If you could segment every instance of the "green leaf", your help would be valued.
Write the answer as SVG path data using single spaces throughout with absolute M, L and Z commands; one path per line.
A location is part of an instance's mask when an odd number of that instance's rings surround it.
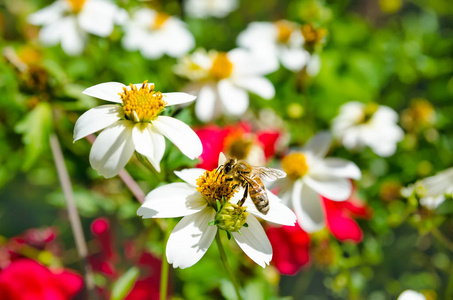
M 139 269 L 135 267 L 132 267 L 115 282 L 112 289 L 112 293 L 110 299 L 113 300 L 119 300 L 124 299 L 131 290 L 137 279 L 139 275 Z
M 32 166 L 46 148 L 49 143 L 49 136 L 52 129 L 52 112 L 51 107 L 47 102 L 40 103 L 17 124 L 14 131 L 23 135 L 22 140 L 25 145 L 25 159 L 23 164 L 23 168 L 26 172 Z

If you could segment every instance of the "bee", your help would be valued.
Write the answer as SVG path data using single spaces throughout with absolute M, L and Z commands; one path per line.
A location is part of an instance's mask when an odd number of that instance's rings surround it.
M 273 181 L 281 178 L 286 177 L 286 173 L 280 170 L 264 167 L 251 166 L 247 163 L 243 161 L 238 161 L 234 158 L 230 158 L 224 165 L 219 167 L 220 171 L 224 173 L 225 181 L 232 181 L 236 184 L 235 187 L 241 186 L 245 188 L 243 198 L 238 203 L 239 206 L 243 206 L 248 194 L 259 212 L 265 215 L 269 212 L 269 202 L 266 190 L 262 181 L 262 180 Z

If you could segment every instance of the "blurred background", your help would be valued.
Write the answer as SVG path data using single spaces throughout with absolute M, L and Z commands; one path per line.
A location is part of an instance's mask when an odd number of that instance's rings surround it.
M 234 243 L 229 243 L 227 254 L 248 299 L 396 299 L 404 290 L 413 289 L 423 293 L 427 299 L 453 299 L 453 203 L 450 198 L 437 207 L 424 207 L 413 197 L 404 198 L 400 193 L 401 188 L 451 167 L 453 162 L 453 4 L 447 0 L 384 0 L 348 1 L 296 0 L 292 1 L 260 0 L 239 1 L 236 8 L 222 17 L 193 17 L 184 8 L 184 1 L 139 1 L 117 0 L 115 4 L 129 13 L 140 7 L 148 7 L 182 19 L 195 38 L 196 48 L 228 51 L 237 47 L 236 38 L 252 21 L 274 22 L 283 19 L 325 30 L 325 35 L 315 51 L 320 59 L 319 73 L 308 75 L 305 69 L 293 72 L 282 67 L 266 76 L 274 85 L 276 94 L 270 102 L 250 93 L 250 106 L 246 115 L 237 117 L 224 116 L 208 123 L 219 128 L 240 127 L 238 121 L 247 122 L 254 133 L 270 114 L 275 121 L 271 124 L 281 139 L 268 161 L 276 165 L 288 149 L 302 145 L 317 132 L 331 129 L 331 123 L 342 105 L 350 101 L 373 102 L 393 108 L 399 114 L 399 125 L 404 131 L 404 137 L 391 157 L 380 157 L 368 148 L 350 152 L 337 140 L 329 151 L 329 156 L 340 157 L 357 163 L 364 177 L 355 184 L 354 198 L 359 199 L 361 211 L 349 209 L 345 216 L 359 226 L 359 237 L 343 238 L 334 235 L 328 228 L 310 235 L 303 234 L 296 239 L 298 252 L 290 255 L 301 257 L 294 274 L 286 275 L 273 264 L 263 269 L 248 260 Z M 48 139 L 54 133 L 58 138 L 73 187 L 75 199 L 87 243 L 96 286 L 94 298 L 158 299 L 159 289 L 160 259 L 164 249 L 164 228 L 176 225 L 173 221 L 142 220 L 135 213 L 140 204 L 119 177 L 105 179 L 89 166 L 90 144 L 86 139 L 73 143 L 73 124 L 82 113 L 103 102 L 80 93 L 86 88 L 99 83 L 113 81 L 129 84 L 150 80 L 162 91 L 182 91 L 189 81 L 173 72 L 178 59 L 166 55 L 154 60 L 144 58 L 139 51 L 124 50 L 122 43 L 124 31 L 119 23 L 107 38 L 88 34 L 81 55 L 67 55 L 59 45 L 46 46 L 39 41 L 40 27 L 27 22 L 28 15 L 50 5 L 54 1 L 34 0 L 3 0 L 0 6 L 0 109 L 0 273 L 18 257 L 31 259 L 48 268 L 63 267 L 77 274 L 83 274 L 83 267 L 79 262 L 63 194 Z M 170 270 L 169 298 L 174 299 L 235 299 L 235 294 L 220 264 L 217 247 L 211 247 L 201 261 L 191 268 Z M 172 171 L 194 166 L 200 161 L 191 161 L 169 143 L 162 164 L 163 173 L 153 175 L 133 157 L 126 169 L 146 194 L 160 184 L 176 181 Z M 207 126 L 197 118 L 192 105 L 176 115 L 197 131 Z M 74 290 L 69 290 L 62 299 L 85 299 L 87 295 L 77 278 Z M 270 241 L 283 247 L 287 239 L 282 239 Z

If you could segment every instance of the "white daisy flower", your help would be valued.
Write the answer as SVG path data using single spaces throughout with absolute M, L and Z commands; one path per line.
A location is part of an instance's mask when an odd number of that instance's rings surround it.
M 426 300 L 426 297 L 421 293 L 411 290 L 406 290 L 402 293 L 401 293 L 397 300 Z
M 157 188 L 148 194 L 142 206 L 138 209 L 137 214 L 146 218 L 166 218 L 183 217 L 173 230 L 168 241 L 166 251 L 167 259 L 174 267 L 187 268 L 199 261 L 206 252 L 214 239 L 218 229 L 228 230 L 239 246 L 254 262 L 263 267 L 272 260 L 272 247 L 262 227 L 256 217 L 278 224 L 289 225 L 294 225 L 296 220 L 294 213 L 282 203 L 278 197 L 268 191 L 270 210 L 266 215 L 260 214 L 248 196 L 244 206 L 233 204 L 242 197 L 242 193 L 237 193 L 234 198 L 235 191 L 231 181 L 225 182 L 225 177 L 216 170 L 208 171 L 201 169 L 188 169 L 176 173 L 185 183 L 173 183 Z M 226 157 L 221 153 L 218 163 L 223 164 Z M 222 200 L 226 200 L 219 210 L 217 202 Z
M 331 137 L 329 133 L 324 132 L 318 134 L 309 141 L 305 147 L 299 150 L 294 151 L 284 157 L 281 162 L 283 170 L 287 173 L 287 177 L 281 180 L 281 197 L 286 203 L 291 203 L 296 215 L 301 228 L 307 232 L 312 233 L 325 227 L 325 217 L 320 196 L 327 198 L 334 201 L 344 201 L 348 199 L 352 193 L 353 187 L 350 179 L 357 180 L 361 178 L 361 172 L 357 165 L 352 162 L 339 158 L 325 158 L 331 144 Z
M 223 113 L 234 116 L 239 116 L 245 113 L 249 105 L 249 96 L 247 91 L 251 92 L 265 99 L 272 99 L 276 93 L 273 84 L 263 75 L 273 72 L 278 68 L 278 64 L 270 60 L 254 55 L 247 51 L 242 49 L 235 49 L 228 52 L 224 52 L 197 50 L 191 55 L 180 60 L 179 64 L 175 66 L 174 70 L 176 74 L 186 77 L 194 82 L 186 88 L 189 92 L 198 95 L 195 110 L 197 116 L 202 122 L 209 122 Z
M 397 143 L 404 138 L 404 131 L 397 125 L 398 119 L 398 114 L 392 109 L 386 106 L 373 103 L 365 104 L 359 102 L 353 101 L 345 104 L 340 108 L 340 112 L 338 116 L 333 119 L 332 128 L 333 133 L 347 149 L 361 149 L 366 146 L 369 146 L 373 152 L 380 156 L 385 157 L 393 155 L 396 150 Z
M 127 86 L 116 82 L 101 83 L 86 89 L 83 93 L 90 96 L 116 103 L 96 107 L 84 113 L 76 122 L 74 132 L 74 141 L 98 131 L 103 130 L 98 136 L 92 147 L 90 154 L 90 165 L 106 178 L 114 177 L 128 162 L 135 151 L 146 157 L 157 171 L 160 172 L 160 162 L 165 152 L 165 136 L 180 149 L 182 153 L 191 159 L 197 158 L 202 152 L 202 145 L 200 140 L 193 130 L 186 124 L 174 118 L 159 115 L 166 106 L 175 105 L 194 101 L 196 97 L 185 93 L 163 93 L 154 91 L 154 84 L 145 83 Z
M 304 39 L 301 28 L 298 24 L 285 20 L 281 20 L 273 23 L 267 22 L 251 22 L 248 26 L 238 37 L 237 42 L 239 46 L 250 49 L 253 51 L 257 51 L 273 59 L 281 62 L 284 67 L 292 71 L 299 71 L 310 62 L 311 56 L 309 52 L 304 49 Z M 319 64 L 319 56 L 312 65 L 311 70 L 312 75 L 317 72 L 314 64 Z
M 43 26 L 39 33 L 39 37 L 42 43 L 51 46 L 61 43 L 62 49 L 69 55 L 77 55 L 81 54 L 85 47 L 85 43 L 89 33 L 102 37 L 107 37 L 112 33 L 115 23 L 119 23 L 122 17 L 124 18 L 125 11 L 119 8 L 114 4 L 106 0 L 57 0 L 52 4 L 28 16 L 27 21 L 34 25 Z
M 207 18 L 213 16 L 213 17 L 222 18 L 224 17 L 233 11 L 236 10 L 239 5 L 238 0 L 188 0 L 184 2 L 184 8 L 187 14 L 192 17 L 197 18 Z
M 131 51 L 139 50 L 144 57 L 150 59 L 157 59 L 161 57 L 165 54 L 172 57 L 179 57 L 188 53 L 195 45 L 195 40 L 193 36 L 187 28 L 185 23 L 177 18 L 148 8 L 143 8 L 136 11 L 129 22 L 125 25 L 125 35 L 122 41 L 125 48 Z
M 420 205 L 428 209 L 433 210 L 439 206 L 446 200 L 446 196 L 453 196 L 453 168 L 449 168 L 432 176 L 420 180 L 406 188 L 401 189 L 401 194 L 405 197 L 410 197 L 415 193 L 420 202 Z

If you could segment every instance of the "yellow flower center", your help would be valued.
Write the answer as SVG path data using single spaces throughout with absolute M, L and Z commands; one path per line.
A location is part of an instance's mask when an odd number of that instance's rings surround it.
M 327 33 L 327 30 L 323 28 L 315 29 L 312 25 L 308 24 L 307 24 L 303 26 L 302 27 L 301 31 L 305 41 L 304 46 L 309 52 L 315 51 L 314 50 L 316 46 L 321 44 L 323 40 Z
M 286 44 L 289 40 L 292 33 L 294 29 L 294 25 L 293 24 L 289 22 L 284 20 L 281 20 L 274 23 L 277 28 L 277 39 L 279 43 L 281 43 Z
M 207 171 L 200 176 L 197 180 L 197 186 L 196 188 L 212 207 L 216 209 L 217 207 L 216 199 L 222 204 L 224 199 L 226 203 L 232 198 L 235 192 L 234 185 L 232 181 L 225 181 L 225 177 L 222 171 L 220 174 L 216 169 L 212 171 Z
M 435 122 L 436 117 L 434 107 L 427 99 L 418 98 L 411 101 L 410 107 L 404 110 L 401 114 L 401 122 L 404 128 L 410 131 L 418 131 L 427 127 Z
M 74 13 L 78 13 L 82 10 L 84 3 L 85 5 L 86 0 L 67 0 L 71 6 Z
M 139 90 L 135 85 L 130 84 L 131 90 L 129 90 L 125 87 L 123 87 L 123 92 L 119 94 L 122 100 L 123 104 L 123 108 L 126 118 L 133 121 L 138 122 L 151 122 L 164 108 L 167 103 L 163 100 L 163 96 L 161 92 L 154 92 L 154 85 L 149 85 L 146 80 L 142 85 Z
M 243 160 L 246 159 L 254 143 L 252 138 L 250 135 L 246 135 L 241 131 L 236 131 L 226 137 L 224 144 L 225 144 L 225 151 L 229 157 L 234 157 L 239 160 Z
M 289 179 L 296 180 L 304 176 L 308 171 L 308 166 L 306 160 L 306 158 L 304 154 L 300 152 L 295 152 L 297 153 L 291 153 L 287 155 L 283 158 L 281 162 L 283 170 L 285 171 Z
M 379 106 L 377 103 L 371 102 L 365 105 L 362 116 L 358 123 L 360 124 L 364 124 L 369 122 L 377 110 L 378 110 Z
M 160 29 L 164 24 L 170 17 L 171 16 L 167 14 L 162 12 L 158 12 L 155 18 L 153 23 L 151 25 L 151 29 L 156 30 Z
M 226 78 L 228 78 L 231 74 L 232 73 L 233 65 L 230 61 L 227 56 L 227 53 L 223 52 L 218 52 L 215 58 L 214 59 L 210 71 L 209 69 L 210 74 L 214 79 L 219 80 Z

